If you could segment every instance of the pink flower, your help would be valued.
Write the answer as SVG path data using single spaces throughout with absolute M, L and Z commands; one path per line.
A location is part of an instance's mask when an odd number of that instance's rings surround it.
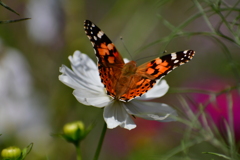
M 228 123 L 228 127 L 231 126 L 231 117 L 233 121 L 233 127 L 236 140 L 236 141 L 240 141 L 240 124 L 239 126 L 240 120 L 240 96 L 237 90 L 233 89 L 234 90 L 227 91 L 222 93 L 214 98 L 214 96 L 212 95 L 200 94 L 192 94 L 194 98 L 198 103 L 202 103 L 203 105 L 207 104 L 206 109 L 205 107 L 204 112 L 208 114 L 209 118 L 208 117 L 209 122 L 212 120 L 218 128 L 220 132 L 226 139 L 227 133 L 225 121 L 226 122 Z M 210 79 L 205 79 L 206 83 L 205 82 L 203 86 L 199 86 L 197 87 L 208 91 L 213 91 L 217 93 L 226 89 L 234 85 L 230 85 L 232 81 L 223 80 L 219 78 L 212 78 Z M 230 109 L 232 106 L 232 114 Z M 233 116 L 228 116 L 231 115 Z

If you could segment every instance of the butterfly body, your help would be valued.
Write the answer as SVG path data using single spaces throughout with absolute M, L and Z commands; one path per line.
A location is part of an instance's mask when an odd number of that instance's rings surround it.
M 124 63 L 123 59 L 113 43 L 111 41 L 97 26 L 87 19 L 84 24 L 85 32 L 91 42 L 97 57 L 98 61 L 98 68 L 101 81 L 104 85 L 107 93 L 112 98 L 122 101 L 127 102 L 133 99 L 142 95 L 152 88 L 156 84 L 156 80 L 160 79 L 177 67 L 191 60 L 195 52 L 192 50 L 187 50 L 173 53 L 154 59 L 139 66 L 137 66 L 135 61 L 131 61 L 127 63 Z

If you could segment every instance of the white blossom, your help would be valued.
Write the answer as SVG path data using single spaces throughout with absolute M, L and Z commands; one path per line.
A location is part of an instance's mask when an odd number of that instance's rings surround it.
M 130 130 L 136 127 L 136 125 L 131 117 L 131 115 L 149 120 L 154 120 L 164 122 L 174 121 L 177 115 L 176 111 L 166 104 L 162 103 L 154 102 L 149 101 L 149 100 L 163 96 L 168 91 L 169 87 L 166 80 L 158 80 L 154 87 L 142 96 L 135 99 L 129 102 L 123 102 L 112 98 L 107 95 L 104 87 L 100 79 L 97 66 L 87 55 L 82 53 L 79 51 L 75 51 L 73 55 L 68 57 L 70 61 L 72 70 L 64 65 L 60 68 L 61 75 L 59 76 L 59 80 L 68 86 L 74 89 L 73 94 L 79 102 L 85 105 L 93 106 L 101 108 L 104 107 L 103 116 L 108 128 L 112 129 L 118 126 L 125 128 Z

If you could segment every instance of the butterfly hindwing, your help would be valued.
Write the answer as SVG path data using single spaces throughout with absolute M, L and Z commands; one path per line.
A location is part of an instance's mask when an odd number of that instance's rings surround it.
M 139 97 L 146 93 L 148 91 L 155 85 L 156 81 L 157 80 L 153 80 L 142 77 L 143 76 L 134 75 L 132 78 L 132 82 L 134 82 L 129 85 L 129 89 L 125 91 L 127 92 L 123 94 L 120 98 L 121 101 L 123 101 L 127 102 L 137 97 Z
M 194 55 L 195 51 L 191 50 L 184 50 L 186 51 L 175 52 L 155 59 L 149 62 L 143 64 L 138 67 L 135 75 L 133 75 L 131 84 L 130 85 L 129 90 L 127 90 L 125 94 L 120 97 L 120 99 L 124 101 L 128 101 L 132 99 L 140 96 L 147 92 L 155 85 L 156 81 L 157 80 L 162 78 L 169 73 L 174 69 L 181 65 L 182 65 L 190 61 Z

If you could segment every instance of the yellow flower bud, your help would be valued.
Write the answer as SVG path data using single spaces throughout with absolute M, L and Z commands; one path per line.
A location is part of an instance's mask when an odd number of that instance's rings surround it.
M 77 140 L 81 140 L 83 135 L 85 131 L 84 130 L 84 125 L 81 121 L 78 121 L 74 122 L 65 124 L 63 128 L 64 134 L 67 138 L 75 141 Z
M 14 160 L 18 159 L 21 155 L 21 150 L 17 147 L 12 146 L 7 148 L 6 148 L 2 150 L 1 154 L 3 158 L 3 159 Z

